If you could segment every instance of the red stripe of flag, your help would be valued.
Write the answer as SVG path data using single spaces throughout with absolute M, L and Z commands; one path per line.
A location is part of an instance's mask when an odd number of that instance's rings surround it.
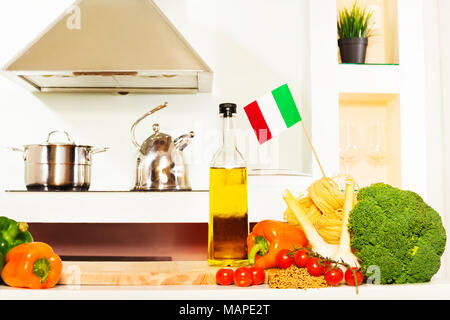
M 257 136 L 259 143 L 262 144 L 272 138 L 272 135 L 262 113 L 256 100 L 244 108 L 251 125 L 255 132 Z

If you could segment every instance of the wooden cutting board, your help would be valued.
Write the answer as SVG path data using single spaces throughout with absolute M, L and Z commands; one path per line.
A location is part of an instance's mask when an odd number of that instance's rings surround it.
M 63 261 L 63 269 L 59 284 L 70 285 L 94 285 L 105 286 L 109 285 L 120 286 L 131 286 L 176 285 L 212 285 L 216 284 L 215 276 L 216 272 L 219 268 L 213 267 L 209 267 L 207 261 L 168 261 L 134 262 L 89 262 Z

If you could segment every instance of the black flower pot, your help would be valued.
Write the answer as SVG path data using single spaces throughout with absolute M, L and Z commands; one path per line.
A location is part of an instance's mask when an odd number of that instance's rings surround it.
M 338 43 L 340 50 L 341 57 L 342 63 L 347 63 L 364 64 L 365 62 L 368 43 L 368 38 L 347 38 L 345 39 L 338 39 Z

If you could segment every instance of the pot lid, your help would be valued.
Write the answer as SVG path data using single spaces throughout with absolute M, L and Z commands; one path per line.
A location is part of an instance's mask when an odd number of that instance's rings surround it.
M 76 145 L 76 143 L 71 139 L 69 134 L 65 131 L 56 130 L 49 133 L 47 139 L 44 143 L 38 144 L 34 144 L 26 145 L 23 147 L 38 146 L 64 146 L 77 147 L 81 147 L 92 148 L 92 146 L 82 145 Z M 50 141 L 53 135 L 58 134 L 58 133 L 63 134 L 65 137 L 65 141 Z

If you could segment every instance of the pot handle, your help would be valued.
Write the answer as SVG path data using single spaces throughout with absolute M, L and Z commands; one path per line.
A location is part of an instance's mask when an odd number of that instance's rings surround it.
M 166 102 L 151 110 L 138 119 L 132 126 L 131 129 L 131 135 L 133 144 L 138 148 L 140 148 L 140 144 L 136 141 L 135 132 L 136 126 L 145 118 L 162 109 L 166 107 L 169 104 Z
M 12 151 L 19 152 L 21 152 L 23 155 L 23 159 L 26 160 L 27 153 L 25 149 L 18 148 L 14 147 L 8 147 L 6 148 Z
M 13 147 L 5 147 L 8 149 L 12 151 L 14 151 L 24 153 L 24 149 Z
M 67 142 L 70 144 L 75 144 L 71 139 L 69 135 L 66 131 L 57 130 L 50 132 L 48 135 L 47 141 L 45 142 L 50 143 L 50 139 L 53 134 L 57 133 L 61 133 L 65 134 L 66 138 L 67 138 Z
M 109 150 L 109 147 L 105 147 L 103 148 L 93 149 L 89 152 L 87 153 L 86 158 L 89 162 L 91 160 L 91 156 L 98 153 L 107 152 L 105 151 Z
M 105 152 L 110 149 L 109 147 L 106 147 L 102 148 L 94 149 L 89 153 L 91 154 L 95 154 Z

